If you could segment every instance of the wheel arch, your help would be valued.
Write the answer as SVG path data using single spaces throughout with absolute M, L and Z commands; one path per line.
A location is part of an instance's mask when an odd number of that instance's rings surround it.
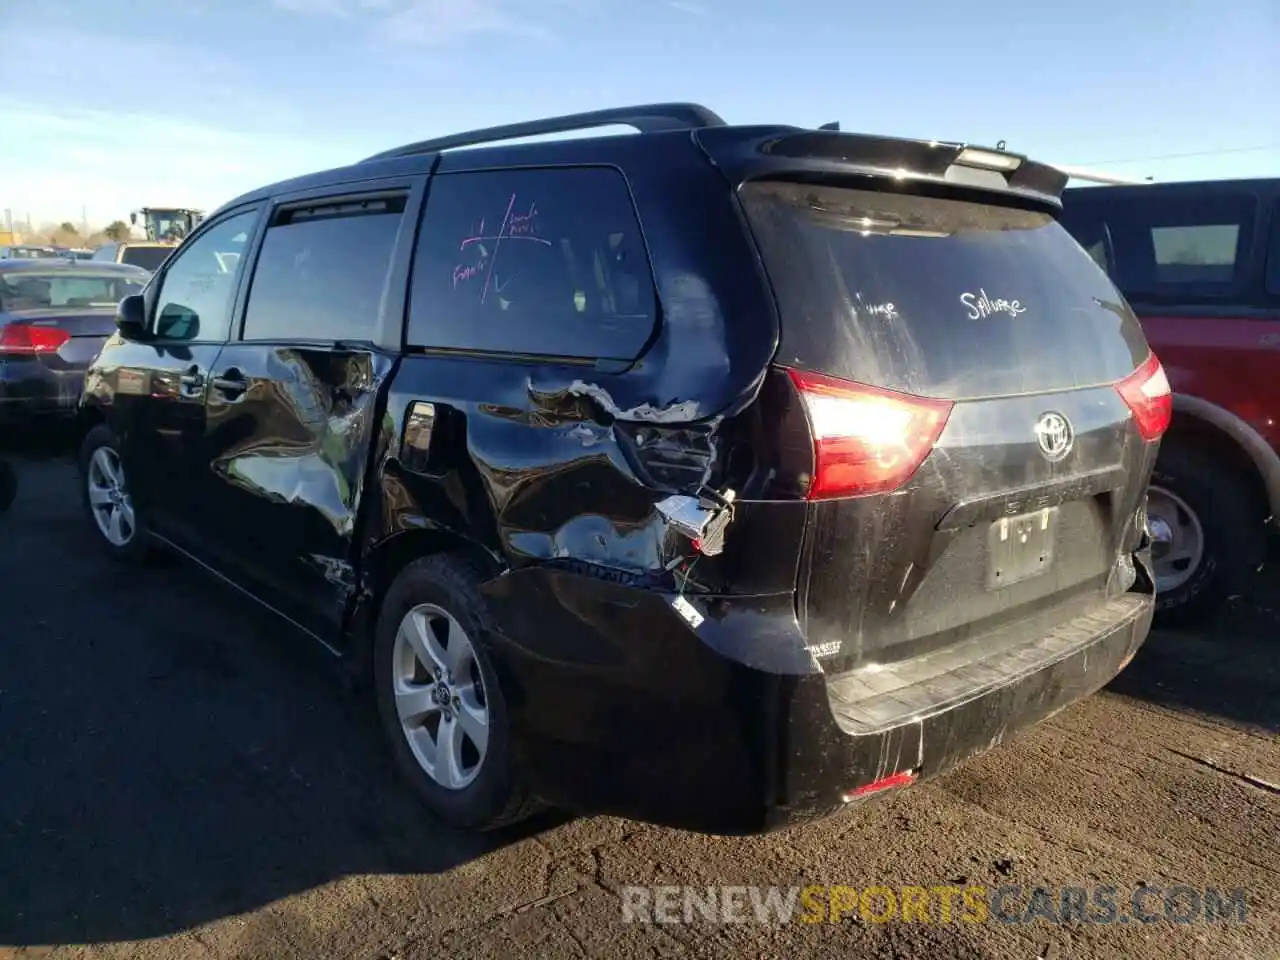
M 1268 519 L 1273 523 L 1280 514 L 1280 456 L 1260 433 L 1236 414 L 1203 398 L 1175 393 L 1173 422 L 1162 443 L 1209 448 L 1217 456 L 1236 467 L 1247 479 Z
M 77 410 L 76 419 L 82 431 L 86 433 L 95 426 L 107 421 L 106 412 L 96 403 L 82 403 Z
M 444 553 L 455 553 L 466 557 L 479 569 L 493 576 L 498 575 L 506 568 L 502 560 L 481 544 L 451 531 L 432 526 L 403 530 L 375 542 L 366 549 L 362 560 L 360 596 L 350 621 L 347 638 L 347 651 L 358 669 L 366 663 L 372 648 L 372 642 L 382 599 L 401 571 L 415 560 L 426 556 Z

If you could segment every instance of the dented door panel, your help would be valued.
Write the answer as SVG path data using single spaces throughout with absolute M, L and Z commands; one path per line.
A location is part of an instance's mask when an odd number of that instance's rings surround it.
M 355 588 L 354 550 L 369 451 L 379 423 L 379 392 L 394 364 L 393 357 L 376 350 L 233 342 L 219 356 L 209 390 L 206 437 L 211 538 L 267 598 L 298 623 L 324 637 L 336 637 Z

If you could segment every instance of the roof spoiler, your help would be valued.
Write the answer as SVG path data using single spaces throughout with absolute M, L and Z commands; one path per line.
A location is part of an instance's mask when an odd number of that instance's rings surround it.
M 1057 164 L 1056 168 L 1073 180 L 1110 185 L 1143 185 L 1151 182 L 1150 178 L 1135 178 L 1082 167 L 1069 166 Z

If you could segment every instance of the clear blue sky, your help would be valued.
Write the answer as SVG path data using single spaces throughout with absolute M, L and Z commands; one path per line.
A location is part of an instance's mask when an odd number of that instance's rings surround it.
M 632 102 L 684 99 L 704 102 L 733 122 L 841 123 L 847 129 L 1007 145 L 1055 163 L 1093 165 L 1160 179 L 1280 175 L 1280 0 L 1080 0 L 1050 4 L 1011 0 L 860 3 L 852 0 L 44 0 L 22 4 L 0 0 L 0 205 L 39 220 L 78 219 L 85 203 L 91 221 L 104 222 L 147 203 L 214 206 L 260 183 L 354 159 L 400 142 L 471 127 Z

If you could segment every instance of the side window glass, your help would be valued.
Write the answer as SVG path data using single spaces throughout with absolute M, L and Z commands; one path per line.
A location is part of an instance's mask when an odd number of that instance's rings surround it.
M 244 340 L 377 340 L 380 308 L 403 215 L 405 197 L 355 201 L 327 201 L 315 206 L 279 210 L 265 234 L 250 286 L 243 336 Z
M 1155 262 L 1163 280 L 1173 282 L 1201 279 L 1219 282 L 1230 282 L 1235 267 L 1240 235 L 1240 223 L 1219 223 L 1185 226 L 1159 226 L 1151 228 Z
M 218 223 L 177 250 L 162 277 L 156 300 L 155 331 L 158 338 L 177 340 L 225 340 L 229 334 L 230 312 L 235 292 L 238 270 L 235 262 L 227 269 L 226 255 L 233 252 L 238 258 L 248 241 L 259 213 L 255 210 L 230 217 Z
M 625 180 L 616 169 L 577 168 L 447 174 L 436 177 L 431 184 L 414 267 L 408 343 L 420 346 L 598 359 L 634 359 L 648 341 L 656 319 L 656 290 L 637 218 Z
M 1116 278 L 1126 296 L 1186 300 L 1221 297 L 1236 292 L 1245 279 L 1252 252 L 1250 248 L 1257 202 L 1251 194 L 1216 194 L 1211 197 L 1173 197 L 1165 199 L 1156 194 L 1138 201 L 1114 205 L 1106 214 L 1111 226 Z

